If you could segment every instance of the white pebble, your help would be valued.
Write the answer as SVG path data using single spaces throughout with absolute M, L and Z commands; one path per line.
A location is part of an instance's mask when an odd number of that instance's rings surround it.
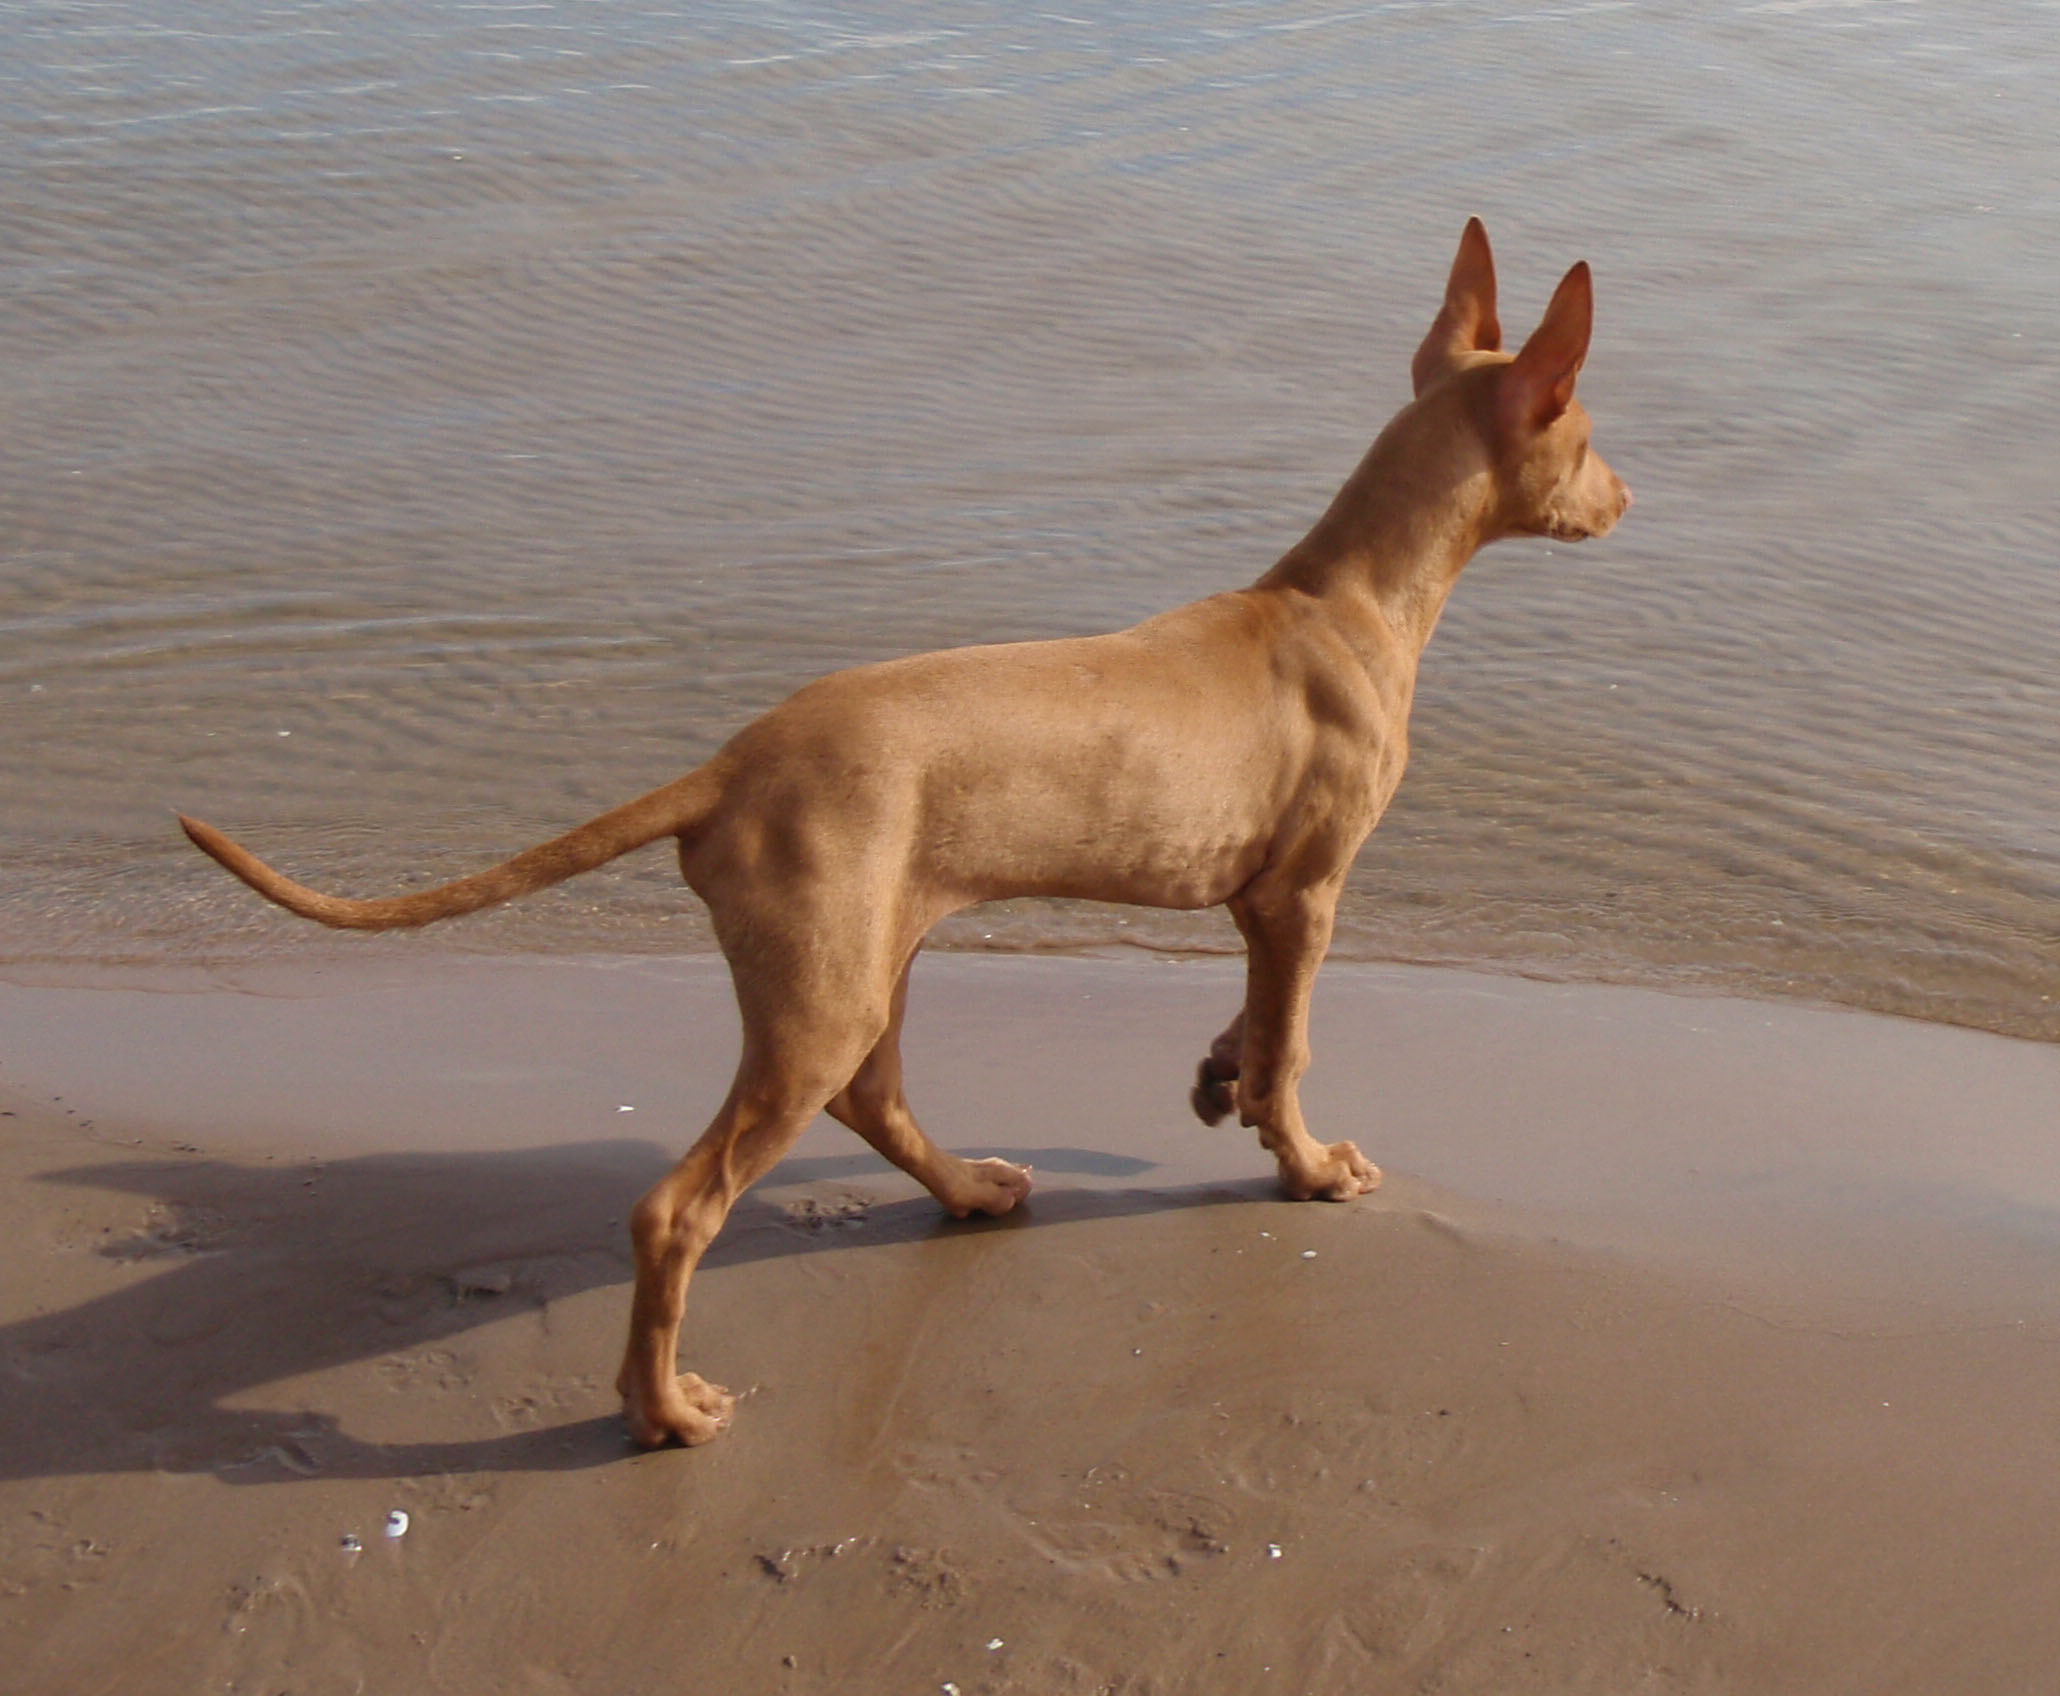
M 410 1525 L 410 1517 L 406 1511 L 399 1509 L 390 1511 L 385 1524 L 385 1536 L 390 1539 L 398 1539 L 406 1535 Z
M 991 1652 L 1001 1649 L 1004 1645 L 1004 1641 L 998 1637 L 989 1640 L 985 1647 Z
M 1305 1260 L 1312 1260 L 1317 1257 L 1317 1251 L 1311 1250 L 1302 1251 L 1301 1257 Z
M 634 1106 L 626 1104 L 618 1106 L 617 1111 L 621 1113 L 635 1112 Z
M 1283 1557 L 1282 1547 L 1276 1543 L 1268 1543 L 1267 1548 L 1269 1558 L 1277 1560 Z

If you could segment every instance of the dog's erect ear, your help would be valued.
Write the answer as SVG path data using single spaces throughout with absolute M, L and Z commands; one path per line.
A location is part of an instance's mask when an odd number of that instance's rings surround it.
M 1572 402 L 1577 377 L 1588 351 L 1592 331 L 1593 303 L 1591 272 L 1585 260 L 1574 265 L 1559 284 L 1540 324 L 1503 375 L 1498 405 L 1504 427 L 1520 432 L 1541 429 L 1562 414 Z
M 1493 260 L 1485 228 L 1477 216 L 1467 222 L 1449 277 L 1444 302 L 1431 328 L 1412 361 L 1413 390 L 1420 395 L 1430 383 L 1445 372 L 1457 355 L 1467 352 L 1500 350 L 1501 333 L 1496 311 L 1496 290 Z

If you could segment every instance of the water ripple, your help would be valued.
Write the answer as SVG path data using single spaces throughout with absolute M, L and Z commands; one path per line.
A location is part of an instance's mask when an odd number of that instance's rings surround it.
M 1597 265 L 1600 329 L 1583 388 L 1640 507 L 1604 548 L 1509 545 L 1475 564 L 1426 659 L 1411 778 L 1354 876 L 1339 926 L 1343 951 L 1811 995 L 2060 1038 L 2060 524 L 2051 501 L 2051 443 L 2060 436 L 2060 150 L 2043 99 L 2051 55 L 2039 15 L 1993 1 L 1678 9 L 1646 4 L 1143 5 L 1088 18 L 971 3 L 931 28 L 875 1 L 694 7 L 315 0 L 261 15 L 239 0 L 0 4 L 0 465 L 0 833 L 10 954 L 148 956 L 323 946 L 221 882 L 164 829 L 167 804 L 220 816 L 312 876 L 366 891 L 481 862 L 671 775 L 821 669 L 934 645 L 1105 628 L 1254 575 L 1298 535 L 1396 404 L 1460 220 L 1479 210 L 1495 231 L 1510 327 L 1527 324 L 1571 258 Z M 438 944 L 570 948 L 706 945 L 691 903 L 655 855 Z M 947 927 L 967 946 L 1234 946 L 1221 920 L 1012 902 Z

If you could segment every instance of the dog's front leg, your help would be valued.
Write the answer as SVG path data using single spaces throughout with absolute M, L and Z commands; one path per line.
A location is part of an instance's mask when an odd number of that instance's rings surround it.
M 1328 945 L 1341 878 L 1301 887 L 1269 884 L 1262 878 L 1228 904 L 1248 946 L 1248 975 L 1236 1093 L 1242 1123 L 1257 1129 L 1262 1145 L 1276 1156 L 1282 1190 L 1293 1199 L 1349 1199 L 1377 1187 L 1381 1175 L 1349 1140 L 1324 1146 L 1309 1135 L 1301 1115 L 1297 1087 L 1310 1062 L 1306 1025 L 1315 975 Z

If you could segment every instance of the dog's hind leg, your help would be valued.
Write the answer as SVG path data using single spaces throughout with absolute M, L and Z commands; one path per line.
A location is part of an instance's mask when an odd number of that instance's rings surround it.
M 1190 1099 L 1193 1110 L 1205 1125 L 1215 1126 L 1237 1109 L 1238 1099 L 1236 1085 L 1240 1072 L 1245 1016 L 1241 1008 L 1229 1025 L 1212 1043 L 1208 1053 L 1199 1064 Z
M 913 955 L 895 986 L 888 1027 L 845 1088 L 828 1103 L 826 1110 L 930 1191 L 955 1218 L 977 1212 L 994 1215 L 1006 1213 L 1031 1192 L 1031 1168 L 996 1158 L 970 1161 L 939 1148 L 920 1128 L 906 1101 L 899 1044 Z
M 1242 1123 L 1258 1130 L 1261 1144 L 1277 1158 L 1282 1189 L 1293 1199 L 1349 1199 L 1377 1187 L 1381 1176 L 1350 1141 L 1323 1145 L 1308 1135 L 1299 1107 L 1298 1084 L 1309 1063 L 1307 1020 L 1314 979 L 1329 941 L 1339 883 L 1333 880 L 1316 886 L 1252 885 L 1228 903 L 1248 946 L 1247 993 L 1236 1094 Z
M 749 972 L 735 973 L 744 1026 L 743 1057 L 729 1096 L 702 1137 L 670 1173 L 639 1201 L 631 1216 L 635 1285 L 627 1346 L 617 1385 L 632 1438 L 648 1448 L 670 1441 L 696 1445 L 719 1435 L 731 1418 L 735 1399 L 719 1386 L 677 1370 L 678 1341 L 691 1275 L 743 1191 L 772 1168 L 878 1041 L 888 1022 L 890 990 L 886 972 L 801 970 L 774 975 L 760 954 Z

